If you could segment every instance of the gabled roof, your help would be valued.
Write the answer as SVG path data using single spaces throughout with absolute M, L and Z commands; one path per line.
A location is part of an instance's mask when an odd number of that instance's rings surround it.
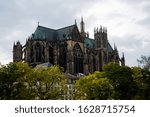
M 48 28 L 42 26 L 38 26 L 33 35 L 33 39 L 45 39 L 52 40 L 56 39 L 56 30 Z
M 75 27 L 75 25 L 70 25 L 72 26 L 65 27 L 57 30 L 57 37 L 59 40 L 63 40 L 67 38 L 68 36 L 72 36 L 70 35 Z
M 52 41 L 60 40 L 64 40 L 67 39 L 67 38 L 71 33 L 75 26 L 76 25 L 73 25 L 59 29 L 55 30 L 55 29 L 46 28 L 48 27 L 38 26 L 37 28 L 33 34 L 32 37 L 33 35 L 33 39 L 41 39 L 45 40 L 46 39 Z

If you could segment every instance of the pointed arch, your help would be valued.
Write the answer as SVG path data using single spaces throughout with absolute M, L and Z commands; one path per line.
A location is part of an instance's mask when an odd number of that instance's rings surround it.
M 42 56 L 41 50 L 41 46 L 39 42 L 37 42 L 35 46 L 36 52 L 36 62 L 41 62 Z
M 54 51 L 52 46 L 48 46 L 49 51 L 49 55 L 48 59 L 49 57 L 49 62 L 52 64 L 54 64 Z
M 67 43 L 62 43 L 64 44 L 60 44 L 59 49 L 59 65 L 64 68 L 64 71 L 66 71 L 67 67 L 67 57 L 66 59 L 67 53 Z
M 76 43 L 73 49 L 74 63 L 74 73 L 83 73 L 83 53 L 81 48 L 79 44 L 77 43 Z
M 30 50 L 31 48 L 30 53 L 30 57 L 31 57 L 30 61 L 31 63 L 34 62 L 34 57 L 33 59 L 34 53 L 34 48 L 32 44 L 31 46 Z

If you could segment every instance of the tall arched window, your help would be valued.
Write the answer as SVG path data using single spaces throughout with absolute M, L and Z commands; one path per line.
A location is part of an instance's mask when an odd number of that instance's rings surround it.
M 59 65 L 64 68 L 65 72 L 66 71 L 67 63 L 66 55 L 67 47 L 66 49 L 67 45 L 66 44 L 62 44 L 61 46 L 60 44 L 59 51 Z
M 49 62 L 52 64 L 54 64 L 54 56 L 53 49 L 50 45 L 49 48 Z
M 40 43 L 36 43 L 36 47 L 35 45 L 36 51 L 36 62 L 41 62 L 41 60 L 42 56 Z
M 83 73 L 83 53 L 81 48 L 79 44 L 78 43 L 76 44 L 75 45 L 73 49 L 74 61 L 74 72 L 77 73 Z
M 93 58 L 93 72 L 97 71 L 96 70 L 96 60 L 94 55 L 92 56 Z
M 32 44 L 30 54 L 30 62 L 34 62 L 34 57 L 33 59 L 34 53 L 34 49 Z

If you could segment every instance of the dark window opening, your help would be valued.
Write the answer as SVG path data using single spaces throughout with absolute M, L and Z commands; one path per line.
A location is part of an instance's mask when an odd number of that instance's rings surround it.
M 74 59 L 74 72 L 77 73 L 83 73 L 83 53 L 79 44 L 76 44 L 73 49 Z
M 33 55 L 33 45 L 31 48 L 30 56 L 31 58 L 31 62 L 34 62 Z
M 49 48 L 49 62 L 52 64 L 54 64 L 54 56 L 53 49 L 50 45 Z
M 96 71 L 96 61 L 94 55 L 93 58 L 93 72 Z
M 42 56 L 40 43 L 37 43 L 36 46 L 36 62 L 41 62 L 41 60 Z
M 100 51 L 99 55 L 100 65 L 99 64 L 100 68 L 100 71 L 102 71 L 102 53 Z
M 59 52 L 60 50 L 59 59 L 59 65 L 64 68 L 64 71 L 66 71 L 67 64 L 66 60 L 67 62 L 66 56 L 66 52 L 67 50 L 65 45 L 61 45 L 59 49 L 60 49 Z

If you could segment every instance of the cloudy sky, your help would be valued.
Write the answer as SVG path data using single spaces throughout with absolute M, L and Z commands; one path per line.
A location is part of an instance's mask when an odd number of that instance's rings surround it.
M 25 42 L 27 37 L 31 35 L 35 30 L 37 26 L 37 22 L 40 22 L 40 25 L 47 27 L 56 29 L 62 27 L 74 24 L 76 18 L 78 25 L 80 22 L 81 16 L 83 16 L 85 23 L 86 31 L 89 31 L 91 37 L 93 37 L 93 33 L 94 27 L 98 27 L 101 25 L 106 26 L 108 30 L 108 40 L 113 47 L 114 43 L 117 45 L 120 56 L 124 51 L 126 59 L 126 64 L 130 66 L 134 66 L 138 65 L 136 60 L 142 55 L 146 55 L 146 56 L 150 55 L 150 0 L 0 0 L 0 63 L 5 64 L 9 63 L 12 59 L 12 49 L 14 41 L 18 41 L 19 39 L 22 44 L 26 43 Z

